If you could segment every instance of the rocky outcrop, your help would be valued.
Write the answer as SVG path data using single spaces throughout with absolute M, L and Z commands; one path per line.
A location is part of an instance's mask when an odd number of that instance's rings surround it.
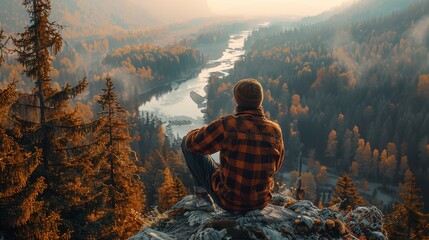
M 171 210 L 167 211 L 164 219 L 157 222 L 152 226 L 143 229 L 130 239 L 134 240 L 187 239 L 193 240 L 246 239 L 371 239 L 379 240 L 387 239 L 382 232 L 382 212 L 375 207 L 359 207 L 348 213 L 344 213 L 333 207 L 319 209 L 310 202 L 305 200 L 299 201 L 289 197 L 275 196 L 270 204 L 262 210 L 257 210 L 242 214 L 232 214 L 224 211 L 212 205 L 207 201 L 196 200 L 194 196 L 187 196 L 175 205 Z

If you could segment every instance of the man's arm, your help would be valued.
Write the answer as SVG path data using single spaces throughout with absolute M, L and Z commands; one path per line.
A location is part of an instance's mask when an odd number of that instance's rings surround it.
M 280 141 L 279 148 L 280 156 L 277 162 L 277 164 L 275 172 L 278 172 L 280 169 L 284 159 L 284 144 L 283 139 L 282 132 L 281 130 L 279 131 L 280 133 Z M 280 129 L 280 127 L 278 128 Z
M 208 125 L 204 126 L 199 129 L 195 129 L 190 131 L 187 135 L 185 141 L 186 146 L 189 151 L 193 152 L 197 152 L 203 154 L 212 154 L 221 150 L 222 143 L 224 139 L 224 128 L 222 123 L 222 119 L 217 119 Z

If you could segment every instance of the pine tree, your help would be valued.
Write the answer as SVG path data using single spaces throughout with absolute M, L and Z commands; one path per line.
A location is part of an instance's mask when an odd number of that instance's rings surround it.
M 175 203 L 176 203 L 181 200 L 186 196 L 189 194 L 188 191 L 184 185 L 182 181 L 178 176 L 174 176 L 173 181 L 173 191 L 172 198 L 173 198 Z
M 364 205 L 366 203 L 364 199 L 359 195 L 358 189 L 355 185 L 348 173 L 344 173 L 343 177 L 341 177 L 337 179 L 337 183 L 334 191 L 333 196 L 331 203 L 332 205 L 335 204 L 340 203 L 340 209 L 343 210 L 348 211 L 355 208 L 355 207 Z
M 359 128 L 355 125 L 352 130 L 353 131 L 352 140 L 351 138 L 352 153 L 356 152 L 356 151 L 358 147 L 360 137 Z
M 159 210 L 163 212 L 167 210 L 173 205 L 175 204 L 174 199 L 173 201 L 172 191 L 174 183 L 173 177 L 171 172 L 169 168 L 164 169 L 164 179 L 162 185 L 158 188 L 157 193 L 158 191 L 158 206 Z
M 109 221 L 101 221 L 102 227 L 102 235 L 93 237 L 110 239 L 125 238 L 130 236 L 140 229 L 139 223 L 133 218 L 132 211 L 142 213 L 145 207 L 144 186 L 140 178 L 143 169 L 137 165 L 138 163 L 137 154 L 130 147 L 130 143 L 133 139 L 129 131 L 131 123 L 127 121 L 127 114 L 123 107 L 119 104 L 118 97 L 114 90 L 113 82 L 110 78 L 106 78 L 106 86 L 98 102 L 101 106 L 101 111 L 99 114 L 101 125 L 95 135 L 98 143 L 103 147 L 94 161 L 98 170 L 97 178 L 100 179 L 98 191 L 102 193 L 100 204 L 97 207 L 96 214 L 105 214 L 99 219 L 112 219 Z
M 381 173 L 383 177 L 383 184 L 385 184 L 389 181 L 393 180 L 394 177 L 396 172 L 397 165 L 396 160 L 396 156 L 394 155 L 388 155 L 388 151 L 385 149 L 384 149 L 381 155 L 379 164 L 379 168 Z
M 45 203 L 37 198 L 47 187 L 43 177 L 32 178 L 33 173 L 41 161 L 41 151 L 29 151 L 23 148 L 18 144 L 17 139 L 22 133 L 19 125 L 9 120 L 9 109 L 16 99 L 17 93 L 12 83 L 5 89 L 0 91 L 0 217 L 0 231 L 6 233 L 6 238 L 21 239 L 55 239 L 58 233 L 56 231 L 58 224 L 56 223 L 59 218 L 59 214 L 52 214 L 48 220 L 46 220 L 46 210 Z M 53 224 L 53 226 L 48 226 L 48 223 Z
M 424 97 L 429 98 L 429 74 L 421 74 L 419 77 L 417 93 L 419 96 L 423 96 Z
M 371 147 L 368 141 L 365 145 L 365 140 L 361 137 L 358 142 L 358 143 L 354 158 L 359 167 L 359 170 L 360 176 L 364 177 L 368 176 L 368 167 L 370 166 L 371 162 Z
M 62 231 L 58 234 L 63 238 L 72 237 L 72 233 L 85 223 L 85 206 L 93 199 L 90 193 L 91 189 L 91 180 L 92 166 L 87 154 L 91 144 L 86 137 L 87 133 L 92 132 L 95 123 L 84 124 L 74 111 L 68 108 L 68 102 L 84 90 L 87 85 L 85 78 L 73 88 L 68 84 L 60 90 L 54 89 L 51 85 L 50 73 L 52 68 L 52 58 L 62 49 L 62 39 L 60 33 L 61 26 L 50 21 L 51 4 L 49 0 L 25 0 L 23 4 L 30 15 L 30 23 L 23 32 L 12 38 L 16 47 L 17 61 L 24 66 L 24 74 L 31 80 L 35 81 L 35 87 L 32 93 L 20 93 L 17 100 L 11 109 L 13 120 L 22 126 L 22 135 L 19 141 L 20 145 L 34 152 L 40 149 L 42 164 L 34 171 L 34 178 L 43 177 L 48 187 L 41 195 L 46 204 L 44 211 L 39 212 L 47 215 L 34 219 L 42 219 L 44 225 L 53 228 L 45 232 L 56 233 L 58 224 Z M 61 211 L 61 217 L 53 218 L 45 216 L 57 216 Z
M 336 160 L 337 146 L 338 142 L 337 138 L 337 134 L 335 130 L 331 130 L 331 131 L 328 137 L 327 147 L 325 152 L 330 162 L 334 168 L 335 170 L 337 167 Z
M 426 223 L 429 219 L 429 215 L 423 214 L 423 200 L 419 189 L 416 185 L 415 178 L 411 171 L 408 169 L 405 175 L 405 183 L 400 185 L 400 194 L 401 202 L 393 206 L 393 212 L 386 217 L 386 222 L 385 227 L 388 232 L 391 239 L 423 239 L 424 237 L 422 234 Z
M 161 211 L 165 211 L 171 208 L 175 204 L 188 194 L 188 193 L 183 183 L 177 176 L 173 176 L 169 168 L 164 169 L 164 180 L 162 184 L 158 189 L 158 207 Z
M 354 160 L 357 161 L 358 164 L 362 164 L 363 162 L 363 156 L 365 148 L 365 142 L 363 138 L 361 138 L 358 140 L 357 147 L 355 153 Z
M 379 154 L 380 156 L 378 149 L 374 149 L 372 153 L 372 155 L 370 159 L 370 164 L 367 169 L 368 176 L 371 178 L 377 178 L 377 174 L 379 170 Z
M 366 167 L 365 171 L 360 171 L 363 172 L 364 172 L 365 176 L 368 176 L 368 172 L 367 169 L 370 168 L 375 167 L 377 166 L 373 164 L 371 160 L 372 155 L 372 151 L 371 146 L 369 142 L 368 141 L 365 145 L 365 148 L 362 155 L 362 166 L 366 166 Z M 363 168 L 362 170 L 364 170 Z
M 300 157 L 299 156 L 302 149 L 302 141 L 301 143 L 298 127 L 298 122 L 299 121 L 295 120 L 289 124 L 289 130 L 288 139 L 287 152 L 287 156 L 289 159 L 293 159 L 290 164 L 291 164 L 295 167 L 298 161 L 296 160 Z M 287 164 L 283 164 L 283 168 L 287 167 L 285 165 Z

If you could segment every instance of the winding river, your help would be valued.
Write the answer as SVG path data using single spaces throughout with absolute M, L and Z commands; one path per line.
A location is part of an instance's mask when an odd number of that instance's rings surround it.
M 228 76 L 228 70 L 233 68 L 236 61 L 240 60 L 245 53 L 244 46 L 245 41 L 253 31 L 247 30 L 239 33 L 231 35 L 228 43 L 228 47 L 224 50 L 221 58 L 208 61 L 205 67 L 198 73 L 197 77 L 178 83 L 173 83 L 171 91 L 159 97 L 152 97 L 150 100 L 139 107 L 139 112 L 145 112 L 154 113 L 164 121 L 167 126 L 170 121 L 174 133 L 182 137 L 190 130 L 201 127 L 204 123 L 202 110 L 205 108 L 205 97 L 206 93 L 204 89 L 208 85 L 208 80 L 211 74 L 215 74 L 221 77 Z

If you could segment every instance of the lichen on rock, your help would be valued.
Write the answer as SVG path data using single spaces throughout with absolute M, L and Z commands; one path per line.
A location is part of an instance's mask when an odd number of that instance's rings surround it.
M 207 202 L 202 204 L 195 197 L 190 195 L 181 200 L 170 210 L 166 212 L 169 217 L 156 223 L 152 227 L 143 229 L 130 239 L 135 240 L 185 239 L 200 240 L 237 239 L 243 240 L 248 239 L 355 239 L 361 238 L 379 240 L 387 239 L 382 232 L 382 212 L 375 207 L 359 207 L 347 213 L 340 212 L 336 207 L 320 209 L 309 201 L 304 200 L 298 201 L 290 197 L 275 196 L 270 204 L 262 210 L 256 210 L 245 213 L 237 214 L 229 213 Z

